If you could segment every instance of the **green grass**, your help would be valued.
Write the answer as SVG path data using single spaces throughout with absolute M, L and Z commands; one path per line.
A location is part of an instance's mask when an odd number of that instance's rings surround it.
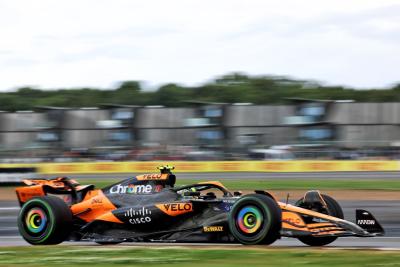
M 234 190 L 249 190 L 260 189 L 283 190 L 292 190 L 299 189 L 303 190 L 310 189 L 341 190 L 387 190 L 396 191 L 400 190 L 400 180 L 384 180 L 386 179 L 378 180 L 334 180 L 330 179 L 322 180 L 316 180 L 312 179 L 308 180 L 289 179 L 279 180 L 260 180 L 244 178 L 240 180 L 225 179 L 220 181 L 229 189 Z M 97 180 L 91 179 L 78 179 L 82 184 L 93 183 L 99 188 L 118 182 L 118 180 L 110 179 L 101 179 Z M 202 180 L 185 180 L 178 180 L 178 185 L 189 184 L 204 181 Z
M 123 246 L 118 247 L 74 246 L 53 246 L 49 247 L 18 247 L 10 248 L 4 247 L 0 248 L 0 266 L 75 266 L 92 265 L 97 267 L 102 266 L 161 266 L 199 266 L 203 267 L 222 266 L 305 266 L 309 267 L 314 266 L 344 267 L 349 266 L 353 267 L 362 266 L 400 266 L 400 253 L 393 251 L 354 250 L 350 251 L 346 250 L 300 249 L 281 249 L 277 248 L 259 249 L 252 249 L 203 248 L 197 249 L 181 247 L 153 247 L 143 248 Z

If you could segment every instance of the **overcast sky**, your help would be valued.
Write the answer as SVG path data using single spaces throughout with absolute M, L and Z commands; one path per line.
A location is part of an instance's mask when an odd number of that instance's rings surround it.
M 400 0 L 354 0 L 338 1 L 278 0 L 274 1 L 232 0 L 195 1 L 185 0 L 147 0 L 143 1 L 103 0 L 0 0 L 0 91 L 28 85 L 44 88 L 64 88 L 88 86 L 104 88 L 115 87 L 117 82 L 125 80 L 145 80 L 150 87 L 169 82 L 175 82 L 187 85 L 201 84 L 219 75 L 234 71 L 239 71 L 255 75 L 265 74 L 290 76 L 301 79 L 314 79 L 332 85 L 345 85 L 359 88 L 386 87 L 400 81 Z

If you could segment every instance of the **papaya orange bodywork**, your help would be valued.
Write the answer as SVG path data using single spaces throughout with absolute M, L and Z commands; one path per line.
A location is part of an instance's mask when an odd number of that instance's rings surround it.
M 103 215 L 111 211 L 117 209 L 111 202 L 104 194 L 101 190 L 94 190 L 89 192 L 83 201 L 79 203 L 75 204 L 71 206 L 71 210 L 74 215 L 87 222 L 92 221 Z M 107 220 L 107 218 L 111 218 L 111 222 L 115 220 L 112 216 L 105 216 L 103 220 Z
M 95 219 L 98 220 L 106 221 L 110 222 L 122 224 L 123 222 L 118 219 L 114 214 L 111 213 L 113 212 L 108 212 L 104 214 L 97 218 Z
M 44 196 L 45 194 L 43 190 L 42 185 L 31 185 L 33 186 L 25 187 L 21 187 L 16 189 L 16 193 L 20 202 L 24 203 L 33 197 Z
M 306 227 L 306 224 L 301 217 L 301 216 L 296 213 L 288 211 L 283 211 L 282 214 L 282 222 L 283 224 L 292 225 L 293 227 L 302 228 Z
M 308 215 L 312 217 L 316 217 L 322 219 L 330 221 L 338 221 L 338 222 L 343 221 L 345 220 L 335 217 L 331 216 L 317 212 L 299 207 L 292 205 L 280 202 L 278 202 L 278 204 L 282 210 L 283 211 L 289 211 L 298 213 L 304 215 Z

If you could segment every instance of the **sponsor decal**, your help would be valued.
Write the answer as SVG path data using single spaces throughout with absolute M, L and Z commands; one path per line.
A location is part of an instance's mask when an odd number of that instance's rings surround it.
M 59 173 L 74 172 L 76 172 L 80 170 L 81 165 L 75 164 L 76 165 L 71 165 L 65 164 L 67 165 L 55 165 L 55 171 Z
M 266 163 L 262 163 L 260 167 L 261 170 L 273 170 L 277 171 L 286 170 L 288 169 L 286 162 L 264 162 Z
M 226 212 L 230 212 L 233 206 L 233 203 L 222 203 L 218 205 L 218 208 Z
M 175 162 L 176 168 L 182 171 L 188 171 L 190 172 L 204 170 L 206 166 L 206 164 L 202 164 L 189 162 L 183 162 L 179 163 Z
M 306 167 L 308 169 L 312 170 L 316 171 L 320 171 L 335 170 L 336 164 L 332 162 L 323 162 L 315 161 L 317 162 L 313 162 L 309 163 L 309 164 L 308 168 Z
M 152 186 L 148 184 L 146 185 L 137 185 L 131 184 L 123 186 L 124 185 L 119 184 L 110 188 L 110 193 L 113 194 L 126 194 L 124 193 L 133 194 L 148 194 L 152 192 L 153 190 Z
M 230 199 L 225 199 L 223 200 L 222 201 L 222 202 L 226 203 L 230 203 L 233 204 L 237 201 L 236 200 Z
M 157 204 L 156 207 L 165 213 L 170 216 L 175 216 L 187 213 L 193 211 L 193 208 L 192 203 L 170 203 L 166 204 Z
M 357 169 L 361 170 L 362 171 L 376 171 L 381 169 L 382 166 L 383 165 L 377 162 L 360 162 L 362 163 L 358 163 Z
M 154 162 L 146 163 L 139 162 L 135 162 L 133 163 L 129 163 L 129 168 L 131 171 L 132 172 L 146 172 L 154 170 L 155 163 Z
M 204 226 L 203 228 L 203 232 L 223 232 L 224 230 L 223 231 L 223 226 Z
M 282 222 L 296 227 L 301 228 L 306 226 L 304 222 L 301 217 L 297 214 L 292 212 L 284 211 L 282 213 Z
M 167 179 L 168 175 L 169 174 L 143 174 L 145 175 L 140 175 L 135 178 L 140 181 L 143 180 L 163 180 Z
M 120 165 L 121 164 L 107 163 L 98 163 L 90 166 L 93 167 L 95 171 L 118 171 L 116 170 L 120 169 L 118 165 Z
M 360 225 L 375 225 L 375 220 L 357 220 L 357 224 Z
M 300 218 L 285 218 L 287 219 L 283 219 L 282 221 L 293 225 L 297 225 L 295 226 L 299 225 L 301 226 L 301 224 L 302 222 Z
M 340 230 L 342 229 L 335 226 L 331 226 L 333 227 L 326 227 L 315 229 L 310 229 L 311 234 L 312 233 L 323 234 L 325 232 L 333 233 L 342 231 L 344 230 Z
M 135 209 L 131 208 L 127 210 L 124 214 L 125 217 L 129 218 L 129 223 L 132 224 L 136 225 L 137 224 L 142 224 L 149 223 L 152 221 L 150 216 L 152 211 L 144 207 L 140 208 L 142 209 Z
M 92 198 L 91 203 L 92 205 L 101 204 L 103 203 L 103 200 L 100 198 Z
M 159 192 L 164 188 L 163 185 L 156 185 L 154 190 L 155 192 Z
M 218 169 L 221 169 L 225 171 L 238 171 L 242 167 L 240 163 L 239 164 L 235 162 L 236 163 L 226 162 L 217 162 L 216 164 Z

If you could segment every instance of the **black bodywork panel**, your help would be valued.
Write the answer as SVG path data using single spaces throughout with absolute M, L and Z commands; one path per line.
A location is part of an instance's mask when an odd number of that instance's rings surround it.
M 169 185 L 167 180 L 139 180 L 133 177 L 102 189 L 103 194 L 118 208 L 111 213 L 123 223 L 116 223 L 100 220 L 96 220 L 80 226 L 77 231 L 83 240 L 110 241 L 147 241 L 190 242 L 233 242 L 234 238 L 230 234 L 228 223 L 228 215 L 232 206 L 239 197 L 233 197 L 226 189 L 212 183 L 195 184 L 181 187 L 173 187 Z M 220 193 L 220 197 L 215 196 Z

